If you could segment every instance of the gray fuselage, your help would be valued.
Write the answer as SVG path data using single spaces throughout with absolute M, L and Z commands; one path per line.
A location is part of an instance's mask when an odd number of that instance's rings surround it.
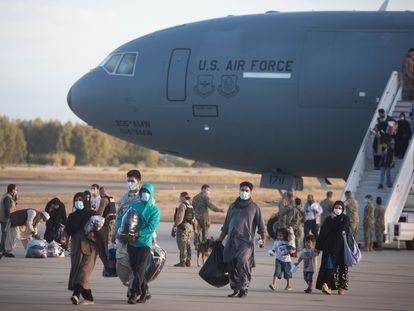
M 72 110 L 87 123 L 116 137 L 159 151 L 206 162 L 216 166 L 258 173 L 275 171 L 298 176 L 347 177 L 383 90 L 392 71 L 399 70 L 405 53 L 414 43 L 414 12 L 310 12 L 306 13 L 273 13 L 222 18 L 178 26 L 150 34 L 123 45 L 111 53 L 137 52 L 134 75 L 130 76 L 110 75 L 102 66 L 98 66 L 75 83 L 68 95 L 68 101 Z

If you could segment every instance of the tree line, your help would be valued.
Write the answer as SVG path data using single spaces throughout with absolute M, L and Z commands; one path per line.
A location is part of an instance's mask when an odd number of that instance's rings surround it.
M 82 124 L 74 124 L 70 122 L 63 123 L 55 120 L 44 121 L 39 118 L 32 120 L 12 120 L 5 116 L 0 116 L 0 164 L 33 164 L 63 166 L 83 165 L 104 166 L 118 166 L 123 164 L 144 165 L 148 167 L 155 167 L 159 165 L 172 166 L 189 166 L 190 162 L 171 156 L 163 156 L 152 150 L 129 143 L 106 134 L 90 126 Z

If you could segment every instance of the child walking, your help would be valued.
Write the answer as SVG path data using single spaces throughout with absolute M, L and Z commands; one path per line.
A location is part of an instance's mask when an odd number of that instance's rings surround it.
M 308 286 L 304 291 L 306 293 L 312 293 L 313 281 L 313 275 L 315 270 L 316 264 L 316 258 L 319 254 L 317 250 L 315 250 L 315 246 L 316 240 L 314 235 L 308 235 L 305 239 L 305 246 L 301 252 L 300 251 L 299 260 L 295 264 L 296 268 L 302 261 L 304 262 L 303 267 L 303 275 L 304 279 Z
M 286 228 L 282 228 L 277 231 L 277 239 L 274 244 L 270 253 L 271 256 L 275 255 L 275 269 L 272 281 L 272 284 L 269 285 L 269 288 L 274 291 L 276 290 L 276 280 L 282 278 L 283 275 L 287 282 L 285 290 L 291 290 L 290 279 L 292 278 L 291 267 L 291 258 L 290 254 L 295 253 L 295 245 L 289 245 L 289 233 Z

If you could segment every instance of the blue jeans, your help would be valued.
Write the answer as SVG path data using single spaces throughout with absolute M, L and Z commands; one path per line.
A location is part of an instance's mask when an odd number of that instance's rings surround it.
M 390 187 L 392 186 L 391 177 L 391 168 L 389 167 L 381 167 L 381 174 L 380 181 L 380 185 L 383 185 L 384 180 L 385 176 L 385 173 L 387 176 L 387 186 Z

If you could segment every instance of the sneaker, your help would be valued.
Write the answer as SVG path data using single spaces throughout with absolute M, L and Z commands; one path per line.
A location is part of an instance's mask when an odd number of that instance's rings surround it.
M 15 255 L 11 253 L 5 252 L 3 254 L 4 257 L 15 258 Z
M 75 295 L 72 295 L 70 299 L 71 299 L 72 304 L 77 305 L 79 305 L 79 297 Z
M 127 302 L 129 303 L 127 304 L 136 304 L 137 302 L 138 295 L 134 292 L 135 293 L 131 293 Z
M 238 290 L 234 290 L 234 292 L 233 293 L 228 295 L 227 297 L 231 297 L 229 298 L 236 297 L 239 293 L 239 291 Z
M 272 291 L 275 291 L 276 289 L 274 285 L 272 284 L 270 284 L 269 287 Z
M 304 290 L 304 292 L 309 294 L 312 293 L 312 289 L 308 288 Z
M 185 267 L 186 266 L 185 262 L 180 262 L 176 264 L 175 263 L 174 267 Z
M 286 287 L 285 290 L 287 291 L 291 291 L 293 289 L 290 287 Z
M 79 304 L 84 305 L 94 305 L 94 301 L 85 299 L 86 300 L 84 300 Z
M 322 287 L 322 291 L 324 294 L 331 295 L 331 288 L 330 290 L 326 283 L 324 283 Z
M 191 261 L 189 258 L 187 261 L 186 259 L 185 265 L 186 267 L 190 267 L 191 265 Z

